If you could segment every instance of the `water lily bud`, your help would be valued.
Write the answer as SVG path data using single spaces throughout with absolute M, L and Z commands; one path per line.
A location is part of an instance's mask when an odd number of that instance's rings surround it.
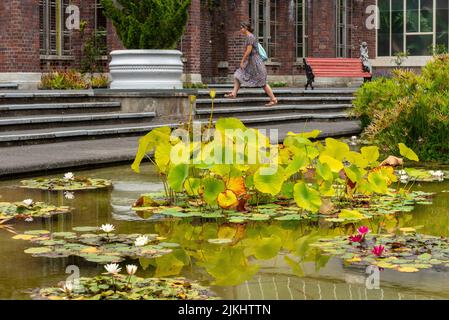
M 134 275 L 136 272 L 138 268 L 136 265 L 128 265 L 126 266 L 127 272 L 130 275 Z
M 216 91 L 213 89 L 211 89 L 209 93 L 211 98 L 214 99 L 216 96 Z

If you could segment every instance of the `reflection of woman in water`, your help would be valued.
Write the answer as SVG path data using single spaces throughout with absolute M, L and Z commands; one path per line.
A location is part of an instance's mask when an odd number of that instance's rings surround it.
M 259 53 L 258 46 L 258 42 L 255 36 L 252 34 L 253 30 L 250 24 L 244 22 L 241 26 L 241 33 L 246 36 L 246 40 L 245 44 L 246 50 L 244 54 L 239 68 L 235 73 L 234 88 L 232 92 L 226 94 L 225 97 L 235 99 L 242 84 L 248 87 L 262 87 L 272 101 L 266 105 L 269 106 L 275 105 L 279 102 L 274 95 L 272 89 L 267 83 L 267 71 L 264 63 Z

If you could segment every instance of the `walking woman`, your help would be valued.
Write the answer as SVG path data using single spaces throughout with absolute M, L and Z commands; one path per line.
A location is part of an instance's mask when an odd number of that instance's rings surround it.
M 278 102 L 277 98 L 275 97 L 271 88 L 267 82 L 267 71 L 264 63 L 259 53 L 258 46 L 258 42 L 256 38 L 253 34 L 253 29 L 249 23 L 241 23 L 241 33 L 246 37 L 245 46 L 246 49 L 240 64 L 240 68 L 234 73 L 234 88 L 232 92 L 225 94 L 225 98 L 236 98 L 239 90 L 242 85 L 249 87 L 262 87 L 266 93 L 270 98 L 270 103 L 266 104 L 266 106 L 272 106 L 277 104 Z

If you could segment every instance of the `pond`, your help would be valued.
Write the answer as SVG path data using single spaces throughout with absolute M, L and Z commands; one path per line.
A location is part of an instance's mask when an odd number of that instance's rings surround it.
M 368 275 L 365 268 L 346 265 L 341 259 L 324 255 L 316 248 L 308 245 L 323 237 L 353 234 L 354 230 L 352 223 L 342 226 L 322 221 L 253 221 L 239 224 L 216 220 L 195 218 L 181 219 L 157 216 L 141 217 L 130 207 L 141 194 L 161 190 L 156 171 L 146 168 L 142 174 L 135 174 L 128 165 L 86 171 L 74 172 L 76 176 L 111 179 L 114 186 L 113 190 L 74 192 L 74 199 L 67 199 L 62 192 L 37 191 L 18 188 L 20 180 L 0 181 L 0 201 L 20 201 L 31 198 L 35 201 L 43 201 L 56 205 L 67 205 L 75 209 L 71 214 L 30 222 L 20 221 L 14 224 L 15 231 L 20 234 L 27 230 L 71 231 L 74 226 L 99 226 L 105 223 L 112 223 L 119 233 L 154 233 L 164 237 L 166 241 L 180 244 L 172 253 L 151 259 L 127 260 L 140 266 L 138 275 L 144 277 L 171 277 L 182 276 L 208 286 L 222 299 L 332 299 L 449 299 L 449 270 L 434 268 L 422 270 L 416 273 L 401 273 L 387 268 L 380 273 L 380 289 L 369 290 L 365 284 Z M 23 252 L 30 246 L 28 242 L 12 239 L 13 234 L 4 229 L 0 229 L 0 299 L 30 299 L 29 289 L 53 286 L 67 278 L 66 267 L 70 265 L 78 265 L 81 276 L 92 276 L 104 272 L 103 266 L 74 257 L 53 259 L 32 256 Z M 432 205 L 417 205 L 414 211 L 376 218 L 365 223 L 374 231 L 381 226 L 415 227 L 420 226 L 419 232 L 426 235 L 449 236 L 449 192 L 449 180 L 439 183 L 419 183 L 413 189 L 436 193 Z M 226 238 L 233 239 L 230 243 L 210 243 L 209 239 Z

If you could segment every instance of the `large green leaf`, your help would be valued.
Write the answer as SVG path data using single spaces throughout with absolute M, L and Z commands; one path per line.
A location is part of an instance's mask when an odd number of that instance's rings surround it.
M 284 169 L 280 166 L 278 166 L 276 171 L 271 174 L 265 174 L 264 170 L 266 170 L 269 168 L 263 167 L 258 169 L 254 176 L 254 183 L 257 190 L 263 193 L 274 195 L 277 195 L 281 191 L 284 180 Z
M 204 199 L 208 204 L 212 204 L 216 203 L 216 199 L 220 193 L 225 191 L 225 186 L 224 181 L 213 178 L 206 178 L 202 180 L 202 183 L 204 191 L 204 196 L 203 194 Z
M 327 163 L 322 163 L 318 161 L 316 167 L 316 171 L 317 173 L 323 180 L 328 181 L 333 181 L 333 174 L 331 169 Z
M 418 162 L 419 160 L 418 156 L 416 154 L 413 150 L 409 148 L 404 144 L 403 143 L 399 143 L 398 146 L 399 146 L 400 154 L 404 157 L 410 160 Z
M 337 159 L 337 158 L 332 157 L 325 154 L 323 154 L 319 157 L 319 161 L 323 164 L 327 164 L 331 170 L 331 171 L 336 173 L 340 172 L 343 168 L 344 167 L 342 161 Z
M 349 146 L 347 144 L 332 138 L 327 138 L 325 141 L 326 146 L 322 154 L 336 159 L 342 161 L 350 150 Z
M 245 125 L 243 123 L 240 119 L 234 118 L 220 118 L 216 123 L 215 128 L 223 133 L 226 130 L 235 130 L 239 129 L 243 131 L 247 130 L 246 129 Z
M 168 127 L 161 127 L 153 130 L 149 133 L 143 137 L 139 139 L 139 144 L 137 153 L 134 161 L 131 167 L 136 173 L 140 173 L 140 164 L 146 155 L 154 150 L 154 148 L 160 144 L 168 144 L 170 140 L 171 129 Z
M 176 192 L 182 192 L 183 190 L 183 186 L 184 182 L 188 176 L 189 172 L 189 165 L 187 164 L 180 164 L 178 165 L 173 167 L 169 170 L 168 179 L 169 186 Z
M 285 179 L 287 179 L 307 166 L 308 162 L 308 160 L 305 154 L 299 154 L 294 156 L 292 160 L 289 164 L 285 170 Z
M 167 143 L 163 144 L 161 144 L 156 147 L 155 156 L 155 162 L 157 166 L 161 172 L 166 173 L 168 166 L 170 162 L 170 153 L 172 148 L 171 144 Z
M 314 213 L 318 212 L 322 204 L 322 200 L 318 191 L 309 187 L 303 182 L 298 182 L 294 187 L 294 198 L 299 207 L 311 212 Z
M 376 163 L 378 160 L 380 155 L 379 150 L 380 149 L 376 146 L 370 146 L 366 147 L 362 147 L 360 151 L 361 151 L 362 156 L 372 165 Z
M 387 178 L 380 172 L 376 171 L 378 172 L 373 172 L 369 173 L 368 178 L 369 183 L 371 188 L 374 192 L 382 194 L 387 194 L 388 192 Z

